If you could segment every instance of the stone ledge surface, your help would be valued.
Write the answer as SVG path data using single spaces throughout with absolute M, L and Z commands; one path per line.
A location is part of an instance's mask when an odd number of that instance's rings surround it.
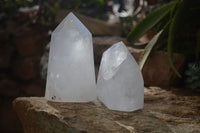
M 41 97 L 19 98 L 15 99 L 13 103 L 13 107 L 17 113 L 24 128 L 25 133 L 93 133 L 146 133 L 144 132 L 153 133 L 195 133 L 200 132 L 200 92 L 194 92 L 190 93 L 183 91 L 175 89 L 171 90 L 166 90 L 156 87 L 151 87 L 149 88 L 145 88 L 145 102 L 144 109 L 129 113 L 109 110 L 103 105 L 98 101 L 87 103 L 56 103 L 47 101 L 46 99 Z

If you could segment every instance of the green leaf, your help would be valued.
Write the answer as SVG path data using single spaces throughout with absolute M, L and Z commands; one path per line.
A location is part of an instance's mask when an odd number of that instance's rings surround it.
M 172 55 L 173 51 L 172 47 L 175 39 L 176 33 L 176 28 L 179 15 L 178 17 L 178 15 L 180 11 L 180 7 L 175 14 L 171 22 L 169 30 L 168 41 L 167 49 L 168 53 L 168 59 L 171 67 L 179 78 L 180 78 L 182 77 L 175 67 L 173 62 Z
M 158 40 L 157 41 L 156 45 L 154 46 L 156 46 L 155 49 L 156 50 L 166 50 L 167 42 L 168 35 L 170 23 L 171 23 L 171 19 L 169 19 L 167 23 L 167 25 L 166 23 L 164 27 L 163 25 L 163 29 L 161 29 L 158 31 L 162 30 L 163 30 L 163 31 Z
M 181 2 L 178 0 L 177 0 L 176 4 L 174 4 L 171 10 L 170 14 L 170 18 L 173 18 L 174 15 L 179 6 Z
M 170 12 L 168 12 L 159 22 L 157 25 L 158 25 L 157 30 L 157 32 L 163 29 L 163 28 L 166 24 L 169 20 L 170 22 Z
M 128 38 L 127 38 L 130 42 L 134 43 L 136 41 L 145 33 L 159 22 L 163 17 L 169 13 L 172 8 L 172 6 L 173 8 L 175 3 L 176 5 L 176 2 L 173 2 L 169 3 L 163 6 L 156 10 L 146 17 L 143 21 L 136 25 L 136 27 L 132 29 L 132 31 L 128 34 Z
M 160 32 L 158 32 L 148 44 L 145 48 L 143 56 L 139 63 L 140 69 L 142 70 L 145 63 L 148 58 L 149 55 L 152 50 L 152 49 L 156 43 L 159 37 L 163 31 L 162 29 Z

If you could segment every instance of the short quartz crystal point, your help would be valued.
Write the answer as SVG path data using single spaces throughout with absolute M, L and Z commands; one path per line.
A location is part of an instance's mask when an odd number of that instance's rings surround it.
M 67 17 L 61 22 L 53 32 L 51 37 L 50 48 L 49 60 L 48 65 L 47 80 L 45 96 L 48 100 L 59 102 L 88 102 L 93 100 L 97 98 L 96 89 L 95 77 L 94 66 L 93 48 L 92 39 L 92 34 L 88 30 L 78 19 L 73 13 L 69 13 Z
M 97 83 L 97 90 L 99 98 L 109 109 L 114 110 L 130 112 L 133 111 L 143 108 L 144 100 L 144 83 L 142 75 L 138 65 L 135 60 L 126 47 L 123 42 L 120 42 L 115 44 L 103 53 L 103 54 L 100 66 Z

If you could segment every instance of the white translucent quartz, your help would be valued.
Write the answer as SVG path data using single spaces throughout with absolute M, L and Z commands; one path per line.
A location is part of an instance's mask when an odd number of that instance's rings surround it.
M 94 61 L 93 52 L 92 35 L 88 30 L 78 19 L 73 13 L 69 13 L 53 32 L 51 37 L 50 48 L 49 60 L 48 65 L 47 80 L 45 96 L 48 100 L 60 102 L 86 102 L 94 100 L 97 96 L 96 91 L 95 75 L 94 68 Z
M 109 109 L 113 110 L 124 111 L 128 112 L 136 110 L 143 108 L 144 100 L 144 84 L 142 75 L 138 65 L 135 60 L 126 47 L 123 42 L 120 42 L 115 44 L 103 53 L 103 54 L 100 66 L 97 83 L 97 90 L 99 98 Z

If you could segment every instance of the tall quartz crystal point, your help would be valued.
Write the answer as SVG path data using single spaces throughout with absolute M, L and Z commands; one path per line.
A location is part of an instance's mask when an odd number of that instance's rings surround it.
M 113 110 L 124 111 L 128 112 L 136 110 L 143 108 L 144 100 L 144 84 L 142 75 L 138 65 L 132 55 L 131 55 L 126 47 L 123 42 L 120 42 L 115 44 L 103 53 L 103 56 L 101 62 L 100 67 L 97 84 L 97 90 L 99 98 L 109 109 Z
M 48 67 L 47 80 L 45 97 L 49 100 L 59 102 L 86 102 L 94 100 L 97 96 L 96 91 L 96 85 L 95 80 L 93 52 L 92 35 L 88 30 L 78 19 L 73 13 L 69 13 L 67 17 L 61 22 L 53 32 L 51 37 L 49 58 Z

